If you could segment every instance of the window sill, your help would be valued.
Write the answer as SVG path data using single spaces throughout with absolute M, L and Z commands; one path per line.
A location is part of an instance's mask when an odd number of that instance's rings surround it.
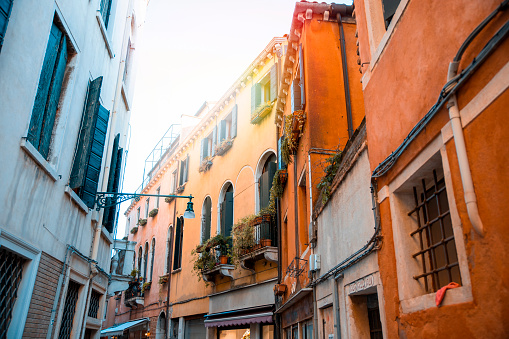
M 170 273 L 175 274 L 181 272 L 182 268 L 177 268 L 179 269 L 172 270 L 172 272 Z
M 411 313 L 421 311 L 432 308 L 436 308 L 435 297 L 437 293 L 428 294 L 405 300 L 401 300 L 402 313 Z M 441 304 L 441 306 L 451 305 L 469 302 L 473 300 L 472 292 L 469 286 L 463 286 L 458 288 L 448 290 Z
M 58 176 L 55 170 L 51 165 L 27 139 L 23 137 L 20 144 L 21 148 L 40 166 L 43 171 L 47 173 L 54 182 L 58 180 Z
M 70 196 L 71 200 L 78 205 L 79 208 L 86 214 L 90 213 L 89 212 L 89 208 L 88 207 L 70 187 L 71 186 L 66 185 L 65 188 L 65 193 Z
M 122 81 L 122 87 L 121 91 L 124 103 L 125 103 L 126 109 L 128 111 L 130 111 L 131 105 L 128 98 L 127 88 L 126 84 Z
M 106 28 L 102 19 L 102 17 L 100 11 L 97 11 L 96 14 L 96 18 L 102 34 L 107 50 L 109 54 L 110 58 L 114 58 L 115 56 L 113 52 L 111 44 L 108 37 Z

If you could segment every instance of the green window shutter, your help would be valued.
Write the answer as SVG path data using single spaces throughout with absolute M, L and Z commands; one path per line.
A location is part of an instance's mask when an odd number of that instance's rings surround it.
M 121 150 L 123 149 L 119 149 L 119 140 L 120 134 L 116 134 L 113 144 L 108 183 L 107 188 L 107 192 L 118 192 L 119 183 L 120 175 L 121 159 L 122 155 Z M 103 224 L 110 233 L 112 233 L 114 227 L 116 211 L 116 206 L 112 206 L 105 209 L 103 217 Z
M 175 249 L 174 253 L 173 270 L 175 270 L 181 267 L 182 246 L 183 234 L 183 229 L 182 220 L 181 218 L 177 218 L 177 223 L 175 237 Z
M 271 68 L 270 71 L 270 101 L 272 101 L 276 99 L 277 97 L 278 83 L 277 74 L 277 68 L 275 63 Z
M 93 208 L 95 201 L 101 168 L 103 154 L 109 117 L 109 111 L 100 105 L 96 124 L 90 148 L 90 155 L 86 167 L 85 178 L 83 186 L 81 189 L 80 196 L 83 201 L 89 208 Z
M 291 99 L 292 107 L 292 113 L 298 110 L 301 110 L 301 90 L 299 85 L 299 81 L 298 79 L 294 79 L 292 83 L 292 101 Z
M 225 202 L 221 202 L 220 205 L 220 233 L 223 235 L 225 235 L 226 229 L 225 223 L 226 219 L 226 204 Z
M 231 138 L 235 138 L 237 135 L 237 105 L 235 105 L 232 110 L 232 117 L 231 134 Z
M 72 189 L 81 197 L 88 207 L 93 208 L 98 181 L 100 171 L 109 116 L 109 111 L 100 106 L 99 100 L 101 87 L 103 78 L 99 77 L 89 84 L 86 105 L 81 124 L 80 132 L 69 184 Z M 95 188 L 93 187 L 95 181 Z
M 208 152 L 208 142 L 207 138 L 203 138 L 201 141 L 200 152 L 200 164 L 207 155 L 206 153 Z
M 261 86 L 258 82 L 251 87 L 251 113 L 253 113 L 260 104 L 261 102 Z
M 202 244 L 210 238 L 211 222 L 211 202 L 210 198 L 206 198 L 204 205 L 203 217 L 202 222 Z
M 219 132 L 220 130 L 219 142 L 221 142 L 226 139 L 226 131 L 227 133 L 226 126 L 226 121 L 221 119 L 219 127 L 220 126 Z
M 382 0 L 383 13 L 384 13 L 385 28 L 387 29 L 393 17 L 400 2 L 400 0 Z
M 100 10 L 105 27 L 106 28 L 108 28 L 109 21 L 111 9 L 111 4 L 112 0 L 101 0 L 101 3 Z
M 189 165 L 189 158 L 190 160 L 189 154 L 188 154 L 185 161 L 185 171 L 184 173 L 185 177 L 185 181 L 183 182 L 187 182 L 188 181 Z
M 270 197 L 270 190 L 272 186 L 274 176 L 277 169 L 277 164 L 274 162 L 269 162 L 266 171 L 261 175 L 259 184 L 260 186 L 260 208 L 264 208 L 269 205 Z
M 225 231 L 224 236 L 228 238 L 231 234 L 233 225 L 233 203 L 234 201 L 233 196 L 233 192 L 226 192 L 225 195 L 225 227 Z
M 217 143 L 217 126 L 214 126 L 212 137 L 212 155 L 215 155 L 215 147 Z
M 63 35 L 62 33 L 54 23 L 51 28 L 50 34 L 38 84 L 37 92 L 33 108 L 27 139 L 30 142 L 39 150 L 41 139 L 42 128 L 44 121 L 47 108 L 49 95 L 56 64 L 59 54 L 60 43 Z
M 2 47 L 4 38 L 8 23 L 9 17 L 11 12 L 13 0 L 0 0 L 0 52 Z
M 300 75 L 300 79 L 301 99 L 301 109 L 303 109 L 305 104 L 305 91 L 304 72 L 304 64 L 303 51 L 302 44 L 300 44 L 299 47 L 299 53 Z

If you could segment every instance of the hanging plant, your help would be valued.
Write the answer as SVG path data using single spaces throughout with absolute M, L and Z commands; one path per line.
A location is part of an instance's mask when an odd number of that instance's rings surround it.
M 147 223 L 147 219 L 139 219 L 137 225 L 141 226 L 145 226 Z
M 247 253 L 254 247 L 255 243 L 254 227 L 253 222 L 256 216 L 254 215 L 249 215 L 242 218 L 233 226 L 232 230 L 233 242 L 231 252 L 232 263 L 236 266 L 239 264 L 239 258 L 243 255 Z
M 135 226 L 131 229 L 130 233 L 132 234 L 136 234 L 138 232 L 138 228 L 139 227 Z
M 154 217 L 158 214 L 158 210 L 159 209 L 155 208 L 151 210 L 148 215 L 153 218 Z
M 199 168 L 199 172 L 205 172 L 209 170 L 213 163 L 212 161 L 212 157 L 205 157 L 202 161 Z
M 317 185 L 317 188 L 322 191 L 322 203 L 325 204 L 329 200 L 331 193 L 331 186 L 334 178 L 339 168 L 340 163 L 342 158 L 342 152 L 338 150 L 338 152 L 325 160 L 328 164 L 325 169 L 325 174 Z
M 224 154 L 232 147 L 233 141 L 232 139 L 228 139 L 228 140 L 225 139 L 215 146 L 214 150 L 215 154 L 220 156 Z
M 144 293 L 146 291 L 150 290 L 151 286 L 151 282 L 145 282 L 142 286 L 141 292 Z
M 214 255 L 208 250 L 201 252 L 197 252 L 197 249 L 193 249 L 191 252 L 192 258 L 191 263 L 193 263 L 193 267 L 192 272 L 197 276 L 199 281 L 202 279 L 203 272 L 211 270 L 217 265 L 217 261 Z
M 166 203 L 170 203 L 176 198 L 174 197 L 166 197 L 165 200 Z

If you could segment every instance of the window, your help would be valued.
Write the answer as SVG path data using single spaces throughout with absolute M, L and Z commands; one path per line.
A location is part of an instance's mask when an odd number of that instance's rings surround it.
M 184 221 L 183 217 L 179 217 L 178 219 L 177 217 L 177 225 L 175 235 L 175 245 L 173 265 L 173 270 L 176 270 L 182 267 L 182 261 L 183 239 L 183 233 Z
M 384 16 L 385 28 L 386 30 L 389 26 L 400 2 L 400 0 L 382 0 L 383 14 Z
M 0 274 L 0 338 L 6 338 L 8 329 L 10 324 L 19 286 L 22 278 L 22 273 L 25 260 L 21 257 L 3 248 L 0 248 Z
M 211 214 L 212 204 L 211 199 L 210 197 L 206 197 L 204 203 L 203 203 L 201 219 L 202 229 L 201 236 L 201 244 L 205 243 L 210 237 L 211 227 Z
M 152 241 L 151 261 L 150 271 L 149 280 L 150 281 L 152 281 L 153 273 L 154 264 L 155 256 L 155 238 L 153 238 Z
M 100 300 L 101 294 L 97 292 L 93 289 L 90 296 L 90 303 L 88 312 L 88 316 L 93 318 L 98 319 L 98 313 L 100 304 Z
M 375 292 L 375 294 L 371 294 L 366 296 L 367 302 L 367 307 L 368 317 L 370 332 L 370 339 L 383 339 L 382 325 L 380 319 L 380 313 L 378 300 L 378 296 Z
M 5 34 L 7 27 L 10 14 L 12 7 L 13 0 L 2 0 L 4 1 L 0 1 L 0 52 L 2 47 Z
M 59 338 L 70 338 L 72 330 L 73 325 L 73 321 L 76 308 L 76 304 L 79 296 L 80 285 L 72 280 L 69 280 L 68 288 L 62 317 L 59 334 Z
M 273 153 L 266 161 L 263 167 L 261 176 L 259 178 L 259 187 L 260 205 L 260 209 L 266 208 L 269 204 L 270 196 L 270 190 L 272 186 L 274 176 L 277 169 L 276 157 Z
M 140 246 L 138 252 L 138 275 L 139 277 L 142 273 L 142 265 L 143 251 L 142 246 Z
M 137 210 L 137 223 L 140 219 L 141 215 L 141 207 L 138 207 Z
M 270 70 L 259 82 L 254 84 L 251 88 L 251 115 L 261 106 L 269 102 L 276 100 L 277 96 L 277 69 L 276 65 L 273 65 Z
M 200 153 L 200 163 L 205 159 L 214 155 L 215 151 L 214 149 L 216 144 L 217 132 L 217 127 L 214 127 L 214 128 L 213 132 L 208 135 L 207 137 L 203 138 L 201 142 Z
M 149 212 L 149 208 L 150 198 L 147 198 L 145 202 L 145 219 L 149 218 L 148 217 Z
M 298 67 L 299 71 L 292 82 L 291 87 L 291 107 L 293 112 L 304 109 L 305 99 L 304 74 L 304 64 L 302 44 L 299 44 L 299 63 Z
M 220 121 L 217 127 L 218 140 L 217 141 L 219 144 L 225 140 L 229 140 L 235 138 L 237 135 L 237 104 L 232 109 L 232 110 L 224 119 Z
M 109 111 L 100 105 L 99 101 L 101 86 L 103 78 L 100 77 L 90 82 L 88 89 L 85 108 L 83 115 L 72 169 L 69 182 L 69 185 L 89 208 L 93 208 L 98 185 L 106 136 L 109 117 Z
M 158 197 L 154 198 L 156 199 L 156 203 L 155 208 L 159 208 L 159 202 L 160 198 Z M 161 187 L 158 187 L 156 190 L 156 195 L 160 195 Z
M 421 274 L 414 276 L 415 279 L 423 283 L 425 291 L 429 293 L 435 292 L 442 287 L 452 282 L 461 283 L 458 260 L 447 197 L 447 193 L 444 178 L 438 180 L 437 171 L 433 169 L 432 174 L 432 181 L 428 182 L 423 178 L 421 182 L 422 186 L 418 187 L 414 186 L 413 191 L 415 206 L 408 214 L 416 221 L 416 229 L 410 234 L 420 246 L 420 250 L 414 253 L 412 257 L 418 260 L 422 264 Z
M 170 239 L 171 241 L 171 236 L 173 229 L 173 225 L 170 225 L 169 229 L 168 227 L 166 246 L 166 257 L 165 270 L 165 274 L 169 273 L 171 268 L 171 264 L 170 266 L 171 261 L 171 257 L 170 248 L 171 244 Z
M 112 0 L 101 0 L 99 12 L 101 13 L 101 15 L 105 28 L 108 28 L 109 21 L 110 17 L 112 4 Z
M 39 152 L 45 159 L 49 159 L 50 149 L 50 145 L 54 128 L 67 62 L 69 57 L 68 53 L 67 38 L 60 28 L 53 22 L 41 71 L 40 77 L 28 132 L 27 139 Z
M 148 260 L 149 246 L 148 242 L 146 242 L 144 248 L 143 267 L 143 281 L 145 282 L 147 281 L 148 273 L 147 269 L 148 267 Z
M 130 73 L 131 55 L 132 44 L 131 43 L 131 38 L 129 38 L 128 41 L 127 45 L 127 49 L 125 59 L 124 71 L 123 76 L 123 81 L 125 85 L 127 82 L 128 77 Z
M 180 178 L 179 185 L 183 185 L 184 184 L 188 181 L 189 163 L 189 155 L 187 155 L 186 159 L 181 161 L 180 166 Z
M 174 194 L 176 192 L 177 184 L 177 170 L 176 170 L 172 173 L 171 180 L 171 185 L 170 190 L 171 194 Z
M 224 193 L 223 200 L 220 204 L 220 233 L 226 237 L 230 237 L 233 225 L 233 216 L 234 198 L 233 187 L 231 183 L 228 183 L 225 189 Z
M 111 192 L 118 193 L 120 181 L 121 173 L 122 161 L 123 149 L 119 147 L 119 142 L 120 134 L 116 134 L 113 144 L 112 152 L 109 175 L 107 190 L 107 192 Z M 117 205 L 114 205 L 104 209 L 103 224 L 110 233 L 113 232 L 116 220 L 117 209 Z

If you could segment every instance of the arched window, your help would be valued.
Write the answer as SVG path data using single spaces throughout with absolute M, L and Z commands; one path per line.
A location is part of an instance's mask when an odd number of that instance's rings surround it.
M 144 248 L 143 268 L 143 280 L 146 281 L 147 281 L 147 271 L 148 257 L 149 247 L 148 242 L 146 242 Z
M 156 329 L 155 336 L 156 339 L 163 339 L 165 338 L 166 330 L 166 319 L 164 311 L 163 313 L 162 311 L 158 318 Z
M 231 234 L 233 224 L 233 220 L 234 194 L 233 185 L 229 182 L 222 188 L 222 194 L 220 194 L 220 202 L 219 206 L 220 212 L 220 233 L 226 237 L 229 237 Z
M 260 162 L 258 170 L 258 179 L 259 187 L 258 185 L 259 203 L 259 210 L 267 207 L 269 203 L 270 197 L 270 190 L 272 186 L 273 178 L 277 169 L 277 159 L 275 154 L 271 152 L 271 153 L 265 155 L 266 159 L 263 162 L 263 156 Z
M 155 257 L 155 238 L 153 238 L 152 241 L 151 262 L 150 270 L 149 281 L 152 281 L 153 274 L 153 270 Z
M 165 274 L 170 273 L 170 272 L 171 264 L 170 266 L 171 260 L 170 246 L 171 244 L 171 234 L 173 229 L 173 225 L 170 225 L 170 228 L 169 226 L 167 234 L 166 249 L 165 268 Z
M 183 217 L 179 217 L 178 219 L 177 217 L 177 223 L 175 235 L 175 246 L 173 264 L 173 270 L 175 270 L 181 268 L 182 259 L 183 237 L 184 220 Z
M 138 256 L 138 265 L 137 270 L 138 268 L 138 275 L 140 276 L 142 273 L 142 263 L 143 253 L 142 246 L 139 247 Z
M 210 237 L 211 227 L 211 214 L 212 204 L 211 199 L 208 195 L 204 201 L 202 208 L 201 221 L 202 228 L 201 229 L 201 242 L 202 244 L 207 241 Z

